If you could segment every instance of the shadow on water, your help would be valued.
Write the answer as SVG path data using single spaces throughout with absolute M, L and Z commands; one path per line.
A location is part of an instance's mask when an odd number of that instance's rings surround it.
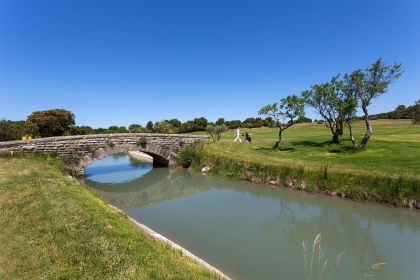
M 138 178 L 127 182 L 110 184 L 102 184 L 87 178 L 85 182 L 107 199 L 110 203 L 124 210 L 131 216 L 148 225 L 201 256 L 230 275 L 242 279 L 300 279 L 305 277 L 302 268 L 303 264 L 302 241 L 310 248 L 311 240 L 319 231 L 323 234 L 323 247 L 328 258 L 328 263 L 333 264 L 337 255 L 344 251 L 342 262 L 337 269 L 335 279 L 359 279 L 358 274 L 370 265 L 379 262 L 387 262 L 387 266 L 377 272 L 377 279 L 416 279 L 420 272 L 418 265 L 420 245 L 420 213 L 376 204 L 362 203 L 286 189 L 281 189 L 240 181 L 234 181 L 216 177 L 208 177 L 182 170 L 161 168 L 154 169 Z

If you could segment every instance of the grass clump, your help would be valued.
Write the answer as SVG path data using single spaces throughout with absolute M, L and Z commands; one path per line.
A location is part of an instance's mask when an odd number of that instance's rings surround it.
M 144 146 L 148 143 L 146 138 L 143 136 L 141 137 L 136 141 L 136 145 L 143 146 Z
M 320 280 L 327 279 L 334 279 L 334 274 L 338 266 L 340 265 L 344 252 L 339 253 L 335 259 L 335 261 L 330 264 L 323 248 L 322 243 L 323 238 L 321 233 L 317 233 L 313 239 L 311 248 L 307 248 L 305 241 L 302 242 L 304 262 L 304 266 L 305 278 L 307 280 L 316 279 Z M 366 277 L 375 277 L 376 272 L 381 268 L 388 264 L 384 262 L 379 262 L 370 266 L 358 275 L 357 274 L 351 279 L 358 279 Z
M 38 157 L 34 155 L 15 158 L 0 158 L 0 241 L 1 245 L 0 262 L 0 279 L 176 279 L 219 279 L 216 275 L 184 256 L 178 251 L 150 238 L 143 233 L 122 214 L 110 208 L 106 202 L 96 196 L 93 191 L 80 184 L 73 178 L 63 172 L 64 166 L 63 162 L 47 157 Z
M 186 147 L 181 150 L 178 159 L 179 163 L 185 168 L 189 168 L 196 156 L 196 147 L 192 145 Z

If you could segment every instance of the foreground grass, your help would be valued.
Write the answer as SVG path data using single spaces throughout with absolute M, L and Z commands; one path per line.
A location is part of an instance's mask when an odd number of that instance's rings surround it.
M 343 140 L 339 145 L 330 143 L 332 133 L 322 124 L 308 123 L 294 125 L 283 134 L 284 140 L 281 145 L 281 149 L 275 151 L 271 149 L 276 139 L 278 130 L 269 128 L 249 129 L 247 131 L 252 134 L 252 143 L 233 143 L 234 132 L 230 131 L 224 134 L 221 143 L 209 143 L 203 146 L 197 168 L 207 164 L 213 167 L 211 173 L 224 176 L 264 182 L 276 182 L 280 185 L 286 184 L 311 191 L 337 193 L 359 200 L 379 201 L 398 205 L 409 206 L 409 200 L 420 200 L 420 126 L 413 126 L 410 120 L 378 120 L 373 122 L 374 134 L 370 140 L 366 149 L 359 151 L 353 151 L 347 134 L 343 135 Z M 362 137 L 364 132 L 363 122 L 359 122 L 354 125 L 357 138 Z M 247 129 L 242 129 L 243 134 Z
M 148 237 L 140 231 L 126 218 L 111 208 L 86 187 L 81 185 L 71 177 L 62 173 L 61 162 L 37 157 L 30 159 L 0 159 L 0 279 L 163 279 L 219 279 L 215 275 L 171 248 Z

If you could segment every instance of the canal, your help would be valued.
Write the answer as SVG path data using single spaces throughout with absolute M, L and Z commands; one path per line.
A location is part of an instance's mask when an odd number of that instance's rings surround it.
M 323 279 L 330 279 L 330 274 L 338 256 L 343 253 L 340 262 L 334 271 L 331 279 L 363 279 L 369 274 L 371 279 L 420 279 L 420 211 L 392 207 L 376 204 L 362 203 L 282 188 L 277 188 L 245 182 L 205 176 L 184 170 L 153 167 L 150 163 L 143 163 L 125 154 L 118 154 L 97 161 L 85 169 L 85 183 L 114 205 L 135 219 L 182 246 L 235 279 L 305 279 L 303 241 L 306 245 L 310 256 L 313 238 L 318 233 L 322 233 L 322 249 L 324 253 L 321 269 L 327 257 L 327 267 Z M 313 279 L 318 279 L 318 255 L 315 256 Z M 374 263 L 387 263 L 376 270 L 366 270 Z

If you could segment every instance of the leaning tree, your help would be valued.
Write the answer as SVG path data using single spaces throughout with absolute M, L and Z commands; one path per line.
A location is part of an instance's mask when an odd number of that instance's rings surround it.
M 386 66 L 380 58 L 373 63 L 371 67 L 364 70 L 359 69 L 354 71 L 350 74 L 345 74 L 344 79 L 343 92 L 348 98 L 356 100 L 359 104 L 358 105 L 363 112 L 366 129 L 365 134 L 360 143 L 358 144 L 355 139 L 352 131 L 350 122 L 346 122 L 349 128 L 350 134 L 350 138 L 355 149 L 363 149 L 373 133 L 372 125 L 369 119 L 368 106 L 372 104 L 373 100 L 382 94 L 386 92 L 390 83 L 399 78 L 402 74 L 401 65 L 396 63 Z
M 282 139 L 282 135 L 283 131 L 296 123 L 298 119 L 303 118 L 305 114 L 304 111 L 304 106 L 305 104 L 304 99 L 295 95 L 291 95 L 281 99 L 280 104 L 276 103 L 262 107 L 257 114 L 266 116 L 271 117 L 275 124 L 275 126 L 279 128 L 278 139 L 272 149 L 278 149 Z

